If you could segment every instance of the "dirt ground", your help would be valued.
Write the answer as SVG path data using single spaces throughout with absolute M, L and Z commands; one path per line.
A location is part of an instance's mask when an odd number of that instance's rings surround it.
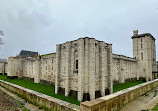
M 15 94 L 0 86 L 0 111 L 46 111 L 43 109 L 39 108 L 39 107 L 32 104 L 22 98 Z M 10 104 L 5 104 L 5 103 L 9 103 Z M 15 99 L 12 99 L 13 98 Z
M 19 106 L 18 102 L 10 97 L 5 93 L 0 90 L 0 111 L 21 111 L 19 107 Z

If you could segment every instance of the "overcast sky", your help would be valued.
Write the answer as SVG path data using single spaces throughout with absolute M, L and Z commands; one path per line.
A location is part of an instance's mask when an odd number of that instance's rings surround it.
M 133 54 L 132 49 L 132 41 L 131 37 L 133 33 L 133 30 L 139 30 L 139 33 L 151 33 L 158 40 L 158 0 L 0 0 L 0 30 L 3 30 L 5 35 L 4 37 L 4 45 L 1 46 L 0 53 L 0 58 L 6 58 L 9 56 L 16 56 L 22 49 L 26 50 L 37 51 L 41 54 L 45 54 L 55 52 L 56 48 L 56 44 L 65 43 L 63 42 L 74 40 L 80 37 L 84 37 L 86 36 L 91 37 L 113 44 L 113 53 L 120 54 L 132 57 Z M 156 41 L 156 45 L 158 46 L 158 41 Z M 157 57 L 158 59 L 158 52 Z

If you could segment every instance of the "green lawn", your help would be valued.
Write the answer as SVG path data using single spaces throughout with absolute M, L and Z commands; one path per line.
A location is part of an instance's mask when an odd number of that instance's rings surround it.
M 130 87 L 143 83 L 142 81 L 131 81 L 121 84 L 115 84 L 113 87 L 114 92 L 116 92 Z
M 7 79 L 7 76 L 5 75 L 0 75 L 0 79 L 11 83 L 16 84 L 29 89 L 45 94 L 59 99 L 66 101 L 73 104 L 80 105 L 80 102 L 73 98 L 64 96 L 65 95 L 55 94 L 55 90 L 54 86 L 50 86 L 43 84 L 39 84 L 38 82 L 38 84 L 27 80 L 19 79 Z M 122 84 L 115 84 L 114 87 L 114 92 L 116 92 L 130 87 L 143 83 L 142 81 L 129 81 L 131 82 L 127 82 Z
M 55 88 L 52 86 L 50 86 L 42 84 L 38 84 L 27 80 L 19 79 L 7 79 L 7 76 L 5 75 L 0 75 L 0 79 L 11 83 L 16 84 L 29 89 L 45 94 L 59 99 L 66 101 L 73 104 L 80 105 L 80 102 L 73 98 L 64 96 L 65 95 L 55 94 Z
M 158 111 L 158 104 L 151 110 L 154 111 Z

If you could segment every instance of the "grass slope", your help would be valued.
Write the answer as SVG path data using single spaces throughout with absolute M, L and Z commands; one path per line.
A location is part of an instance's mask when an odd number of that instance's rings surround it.
M 116 92 L 130 87 L 135 86 L 144 82 L 141 81 L 130 81 L 125 83 L 119 84 L 115 84 L 113 87 L 114 92 Z
M 158 104 L 151 110 L 152 111 L 158 111 Z
M 50 86 L 43 84 L 38 84 L 27 80 L 19 79 L 7 79 L 7 76 L 5 75 L 0 75 L 0 79 L 11 83 L 16 84 L 23 87 L 39 92 L 53 97 L 66 101 L 73 104 L 80 105 L 80 102 L 73 98 L 64 96 L 65 95 L 55 94 L 55 90 L 54 86 Z
M 54 86 L 50 86 L 43 84 L 39 84 L 38 82 L 38 84 L 27 80 L 19 79 L 7 79 L 7 76 L 5 75 L 0 75 L 0 79 L 11 83 L 16 84 L 29 89 L 45 94 L 59 99 L 66 101 L 73 104 L 80 105 L 80 102 L 73 98 L 64 96 L 65 95 L 55 94 L 55 88 Z M 131 82 L 127 82 L 122 84 L 115 84 L 114 87 L 114 92 L 116 92 L 130 87 L 143 83 L 142 81 L 129 81 Z

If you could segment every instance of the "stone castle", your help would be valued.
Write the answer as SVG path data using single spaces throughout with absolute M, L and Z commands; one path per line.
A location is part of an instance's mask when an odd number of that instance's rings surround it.
M 55 93 L 63 94 L 66 96 L 70 96 L 74 97 L 80 101 L 91 100 L 108 94 L 113 93 L 113 84 L 125 83 L 126 81 L 135 80 L 141 80 L 148 81 L 152 80 L 157 77 L 156 52 L 155 42 L 155 38 L 149 33 L 142 34 L 138 34 L 137 30 L 133 32 L 132 40 L 133 38 L 133 58 L 115 54 L 112 53 L 112 44 L 104 43 L 106 42 L 95 40 L 97 39 L 87 37 L 68 42 L 61 44 L 56 44 L 56 53 L 53 53 L 44 55 L 28 57 L 19 56 L 15 57 L 8 57 L 8 65 L 6 61 L 0 63 L 0 73 L 7 73 L 7 78 L 23 78 L 31 80 L 37 83 L 41 83 L 50 84 L 55 86 Z

